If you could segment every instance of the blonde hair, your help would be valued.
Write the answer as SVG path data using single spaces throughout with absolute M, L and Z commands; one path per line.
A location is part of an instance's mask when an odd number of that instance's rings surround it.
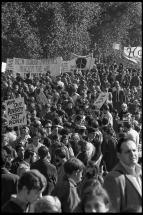
M 46 195 L 48 196 L 44 196 L 35 202 L 34 207 L 34 212 L 36 213 L 51 212 L 61 212 L 61 203 L 59 199 L 57 198 L 59 197 L 53 197 L 55 196 Z

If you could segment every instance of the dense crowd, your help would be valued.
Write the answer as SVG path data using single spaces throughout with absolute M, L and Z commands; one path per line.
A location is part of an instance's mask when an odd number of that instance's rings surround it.
M 2 111 L 1 120 L 2 124 L 1 175 L 2 179 L 1 190 L 1 207 L 3 212 L 60 212 L 85 212 L 140 212 L 142 209 L 141 182 L 140 178 L 142 161 L 141 153 L 142 145 L 142 102 L 142 71 L 138 69 L 124 68 L 123 64 L 118 65 L 114 61 L 111 65 L 97 64 L 90 70 L 78 70 L 68 73 L 64 73 L 56 77 L 52 77 L 50 70 L 44 75 L 30 77 L 28 73 L 24 79 L 18 73 L 15 78 L 9 73 L 3 73 L 1 76 L 1 87 Z M 23 97 L 25 102 L 25 108 L 27 119 L 27 125 L 16 127 L 8 127 L 4 100 L 13 99 Z M 108 93 L 108 98 L 99 110 L 97 107 L 96 101 L 101 92 Z M 47 103 L 44 105 L 38 101 L 37 96 L 43 91 L 47 99 Z M 138 191 L 134 189 L 138 186 Z M 135 185 L 131 184 L 130 179 Z

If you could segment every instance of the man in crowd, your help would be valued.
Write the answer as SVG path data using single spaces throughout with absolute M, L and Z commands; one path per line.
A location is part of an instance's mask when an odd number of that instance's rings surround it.
M 28 205 L 32 203 L 38 199 L 42 189 L 43 190 L 44 190 L 46 186 L 46 178 L 37 170 L 30 170 L 32 171 L 25 172 L 20 178 L 18 182 L 18 191 L 16 196 L 12 196 L 11 199 L 6 202 L 2 208 L 2 212 L 5 213 L 23 213 L 28 212 Z
M 141 183 L 142 185 L 141 176 L 141 167 L 138 163 L 138 152 L 136 144 L 132 139 L 126 135 L 119 140 L 117 147 L 117 157 L 118 155 L 119 162 L 113 170 L 105 177 L 104 186 L 108 193 L 109 194 L 112 205 L 115 212 L 122 212 L 126 209 L 129 208 L 133 208 L 138 206 L 140 209 L 142 206 L 142 192 Z

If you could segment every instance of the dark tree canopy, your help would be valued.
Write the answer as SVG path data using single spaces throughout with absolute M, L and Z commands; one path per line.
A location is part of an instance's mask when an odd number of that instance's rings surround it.
M 2 2 L 2 61 L 6 61 L 7 58 L 19 57 L 20 58 L 43 58 L 61 56 L 66 60 L 68 60 L 72 52 L 82 55 L 87 55 L 90 51 L 94 49 L 95 42 L 103 53 L 103 49 L 106 56 L 114 54 L 112 47 L 113 42 L 119 42 L 126 46 L 131 45 L 141 45 L 141 29 L 142 23 L 141 19 L 142 13 L 142 7 L 141 2 Z

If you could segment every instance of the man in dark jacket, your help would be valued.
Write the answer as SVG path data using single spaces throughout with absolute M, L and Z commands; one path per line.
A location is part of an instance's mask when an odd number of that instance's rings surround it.
M 80 199 L 77 192 L 77 185 L 82 179 L 82 174 L 84 166 L 84 164 L 78 159 L 74 157 L 65 162 L 64 167 L 65 177 L 64 175 L 63 180 L 58 183 L 57 184 L 52 194 L 52 195 L 56 196 L 60 199 L 62 208 L 62 212 L 73 212 L 76 207 L 80 201 Z
M 31 165 L 31 169 L 36 169 L 38 170 L 46 177 L 47 181 L 47 186 L 44 192 L 43 191 L 43 195 L 50 195 L 56 184 L 57 180 L 57 172 L 56 167 L 52 164 L 50 163 L 51 157 L 49 151 L 49 149 L 45 146 L 41 146 L 38 150 L 38 154 L 40 158 L 40 159 Z
M 2 179 L 1 188 L 1 206 L 3 206 L 5 202 L 7 202 L 10 198 L 12 194 L 16 194 L 17 193 L 16 188 L 19 177 L 17 175 L 10 173 L 6 167 L 5 166 L 5 165 L 7 161 L 7 153 L 6 151 L 2 149 L 1 154 L 1 181 Z

